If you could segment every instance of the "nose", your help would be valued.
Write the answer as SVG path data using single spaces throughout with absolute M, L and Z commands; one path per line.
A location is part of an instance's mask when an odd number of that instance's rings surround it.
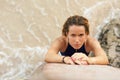
M 78 38 L 80 37 L 76 37 L 75 40 L 76 43 L 78 43 L 80 39 Z

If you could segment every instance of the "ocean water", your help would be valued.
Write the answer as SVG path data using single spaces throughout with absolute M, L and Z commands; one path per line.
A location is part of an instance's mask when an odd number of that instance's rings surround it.
M 8 52 L 9 53 L 1 51 L 0 52 L 0 59 L 1 57 L 0 64 L 0 80 L 26 80 L 26 79 L 28 80 L 29 78 L 34 72 L 38 67 L 42 66 L 43 62 L 44 63 L 42 59 L 43 59 L 45 52 L 46 54 L 47 48 L 33 47 L 26 46 L 25 48 L 15 48 L 5 47 L 4 50 L 5 48 Z

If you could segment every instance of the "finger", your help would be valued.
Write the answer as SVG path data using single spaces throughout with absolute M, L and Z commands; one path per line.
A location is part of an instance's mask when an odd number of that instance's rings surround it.
M 74 57 L 75 58 L 81 54 L 79 53 L 75 53 L 70 57 Z
M 80 58 L 81 59 L 83 57 L 79 56 L 74 56 L 76 57 L 71 57 L 73 61 L 78 60 Z
M 73 63 L 76 59 L 77 58 L 71 57 L 71 61 L 72 59 Z
M 70 64 L 73 65 L 76 64 L 72 61 L 70 61 L 66 64 Z
M 70 63 L 71 65 L 75 65 L 75 64 L 72 60 Z
M 78 58 L 78 60 L 80 61 L 84 58 L 82 57 Z
M 71 58 L 70 62 L 73 66 L 75 64 L 73 59 Z
M 66 60 L 66 64 L 71 64 L 71 65 L 75 64 L 71 57 L 70 57 Z
M 88 57 L 84 57 L 83 59 L 82 57 L 82 61 L 84 61 L 88 62 L 89 60 L 89 58 Z
M 81 61 L 81 64 L 84 65 L 88 65 L 87 61 Z
M 81 61 L 77 60 L 75 60 L 75 63 L 81 65 Z

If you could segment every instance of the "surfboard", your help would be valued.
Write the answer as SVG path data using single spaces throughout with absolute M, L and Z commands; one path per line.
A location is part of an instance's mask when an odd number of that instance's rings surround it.
M 59 63 L 48 63 L 44 65 L 43 72 L 44 77 L 46 77 L 46 80 L 120 80 L 120 69 L 110 66 L 106 65 L 71 65 Z

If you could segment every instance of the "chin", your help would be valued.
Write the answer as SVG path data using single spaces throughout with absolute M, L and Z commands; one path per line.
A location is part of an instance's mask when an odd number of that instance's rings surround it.
M 74 47 L 74 49 L 80 49 L 80 47 Z
M 81 49 L 79 48 L 81 47 L 77 48 L 75 49 Z

